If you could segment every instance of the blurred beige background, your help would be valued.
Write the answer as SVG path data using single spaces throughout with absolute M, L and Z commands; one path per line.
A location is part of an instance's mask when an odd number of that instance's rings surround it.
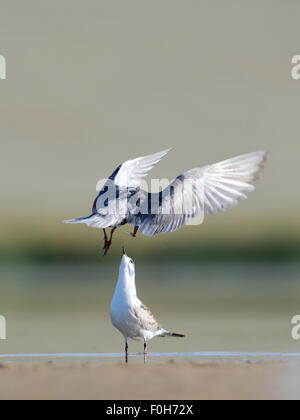
M 0 51 L 7 59 L 7 81 L 0 81 L 1 160 L 1 209 L 6 223 L 24 218 L 41 217 L 51 224 L 54 219 L 88 214 L 95 191 L 96 181 L 111 172 L 124 159 L 174 146 L 174 151 L 152 174 L 171 178 L 183 170 L 261 148 L 270 149 L 272 155 L 256 193 L 234 213 L 236 217 L 257 217 L 257 212 L 275 222 L 299 213 L 299 103 L 300 83 L 291 79 L 291 58 L 300 52 L 299 1 L 218 1 L 214 0 L 162 1 L 80 1 L 76 0 L 19 2 L 1 0 L 0 31 Z

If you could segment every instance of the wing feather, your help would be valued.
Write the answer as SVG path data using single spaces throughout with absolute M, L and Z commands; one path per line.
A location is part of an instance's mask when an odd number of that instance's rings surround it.
M 159 324 L 149 309 L 143 303 L 139 301 L 139 303 L 134 309 L 134 314 L 138 323 L 143 330 L 156 332 L 160 330 L 161 328 Z
M 194 218 L 205 214 L 203 213 L 214 214 L 227 210 L 237 205 L 239 201 L 247 198 L 246 193 L 253 191 L 255 189 L 252 183 L 257 180 L 267 158 L 268 153 L 264 151 L 258 151 L 229 159 L 215 164 L 190 170 L 181 175 L 162 193 L 156 193 L 150 194 L 151 198 L 151 202 L 160 203 L 155 206 L 151 206 L 151 214 L 147 214 L 143 215 L 139 214 L 128 219 L 128 222 L 139 227 L 139 231 L 145 235 L 150 236 L 161 233 L 172 232 L 180 228 L 181 226 L 191 224 Z
M 136 188 L 141 186 L 142 178 L 146 177 L 156 164 L 160 162 L 163 157 L 168 154 L 171 149 L 169 149 L 164 151 L 143 157 L 140 157 L 136 159 L 129 160 L 123 163 L 117 173 L 114 179 L 115 184 L 120 187 L 129 187 Z

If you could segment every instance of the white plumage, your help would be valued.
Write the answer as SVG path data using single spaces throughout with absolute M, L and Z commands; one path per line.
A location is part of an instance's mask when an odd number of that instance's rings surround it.
M 184 337 L 183 335 L 170 332 L 161 327 L 147 307 L 141 302 L 137 296 L 135 274 L 135 265 L 132 259 L 126 255 L 125 249 L 123 255 L 119 271 L 119 276 L 114 295 L 111 303 L 110 310 L 111 321 L 114 327 L 118 329 L 124 337 L 125 343 L 126 362 L 128 362 L 128 340 L 144 340 L 144 357 L 146 362 L 147 342 L 156 336 L 164 337 L 168 336 L 179 337 Z

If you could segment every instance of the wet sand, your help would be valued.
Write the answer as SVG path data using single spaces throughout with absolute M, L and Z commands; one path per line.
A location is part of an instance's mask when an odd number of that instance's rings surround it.
M 205 364 L 190 362 L 168 362 L 163 364 L 150 364 L 145 366 L 141 364 L 134 364 L 126 366 L 122 364 L 108 365 L 88 365 L 70 366 L 48 365 L 29 365 L 1 366 L 0 371 L 0 400 L 31 399 L 45 399 L 49 400 L 58 399 L 134 399 L 240 399 L 300 399 L 299 383 L 300 377 L 300 363 L 285 363 L 263 362 L 250 364 L 232 363 L 223 363 Z

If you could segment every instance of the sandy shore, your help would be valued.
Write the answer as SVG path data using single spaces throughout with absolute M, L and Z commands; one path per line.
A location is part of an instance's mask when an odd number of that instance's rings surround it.
M 300 365 L 291 363 L 223 364 L 166 363 L 149 365 L 107 365 L 65 366 L 47 365 L 25 366 L 2 366 L 0 370 L 0 399 L 148 399 L 300 399 L 299 385 L 300 375 Z

